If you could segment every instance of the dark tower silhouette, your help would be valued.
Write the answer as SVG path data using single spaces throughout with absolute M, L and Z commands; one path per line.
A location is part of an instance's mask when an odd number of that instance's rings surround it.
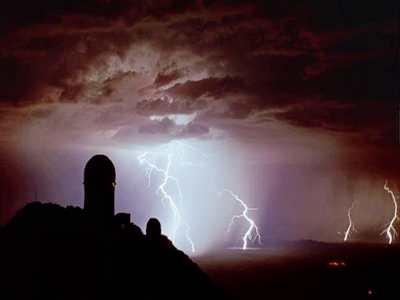
M 146 228 L 146 234 L 149 238 L 154 239 L 160 238 L 161 234 L 161 224 L 159 220 L 155 218 L 150 218 L 147 223 Z
M 87 214 L 97 222 L 106 223 L 110 222 L 114 215 L 114 193 L 116 181 L 116 175 L 115 168 L 111 160 L 105 155 L 98 154 L 92 157 L 87 163 L 84 170 L 84 209 Z

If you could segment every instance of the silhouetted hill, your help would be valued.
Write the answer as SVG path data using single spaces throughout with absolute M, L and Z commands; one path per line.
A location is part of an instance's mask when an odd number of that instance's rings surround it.
M 115 215 L 113 223 L 102 226 L 95 225 L 82 209 L 70 206 L 65 208 L 55 204 L 44 204 L 35 202 L 27 205 L 0 231 L 1 247 L 1 295 L 5 295 L 4 299 L 161 299 L 211 299 L 219 298 L 219 292 L 205 274 L 187 255 L 175 248 L 169 240 L 163 236 L 150 238 L 143 234 L 139 227 L 129 222 L 123 222 Z

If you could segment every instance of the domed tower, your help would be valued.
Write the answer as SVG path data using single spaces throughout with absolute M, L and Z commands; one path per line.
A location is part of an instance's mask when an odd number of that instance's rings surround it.
M 98 154 L 92 157 L 87 163 L 84 170 L 84 210 L 90 217 L 102 223 L 111 221 L 114 215 L 114 193 L 116 182 L 116 175 L 115 168 L 111 160 L 105 155 Z

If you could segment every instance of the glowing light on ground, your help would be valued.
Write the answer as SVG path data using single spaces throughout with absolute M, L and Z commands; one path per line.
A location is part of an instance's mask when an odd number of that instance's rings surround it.
M 396 221 L 398 217 L 398 206 L 396 197 L 394 193 L 389 187 L 387 181 L 386 181 L 384 185 L 384 190 L 390 195 L 393 202 L 393 215 L 387 227 L 382 233 L 382 234 L 386 234 L 388 241 L 389 244 L 393 244 L 392 243 L 397 234 L 397 232 L 394 226 L 394 224 Z
M 328 261 L 328 267 L 333 268 L 342 268 L 346 267 L 346 262 L 341 260 L 337 261 L 338 260 L 334 260 L 332 261 Z
M 249 223 L 249 226 L 247 230 L 244 234 L 242 238 L 243 243 L 242 246 L 242 250 L 244 250 L 248 249 L 248 241 L 258 240 L 257 241 L 261 246 L 261 236 L 258 228 L 254 221 L 248 216 L 248 212 L 251 210 L 256 210 L 256 208 L 249 208 L 245 202 L 236 194 L 231 191 L 231 190 L 226 189 L 222 191 L 226 193 L 227 193 L 236 201 L 241 205 L 243 209 L 242 213 L 238 215 L 234 215 L 231 219 L 231 221 L 228 227 L 228 233 L 231 229 L 231 228 L 236 220 L 241 218 L 245 220 Z
M 166 160 L 166 165 L 163 167 L 159 166 L 155 161 L 150 158 L 149 152 L 145 152 L 139 155 L 137 158 L 140 164 L 146 167 L 145 175 L 147 179 L 147 184 L 150 188 L 152 175 L 155 172 L 160 174 L 162 178 L 162 181 L 155 192 L 159 195 L 163 204 L 167 203 L 168 206 L 173 216 L 173 229 L 170 237 L 175 244 L 175 242 L 177 233 L 179 229 L 183 227 L 185 232 L 185 237 L 190 246 L 192 252 L 195 252 L 195 246 L 193 241 L 190 236 L 190 227 L 187 222 L 183 219 L 181 211 L 178 203 L 182 203 L 183 199 L 180 184 L 178 179 L 170 174 L 171 166 L 173 162 L 173 153 L 169 151 L 165 152 Z M 172 185 L 176 188 L 178 194 L 174 197 L 171 193 L 168 192 L 168 187 Z
M 353 222 L 351 214 L 354 207 L 355 201 L 353 201 L 347 212 L 348 220 L 349 223 L 346 232 L 345 230 L 344 240 L 345 242 L 348 241 L 349 238 L 351 233 L 356 231 L 356 229 Z

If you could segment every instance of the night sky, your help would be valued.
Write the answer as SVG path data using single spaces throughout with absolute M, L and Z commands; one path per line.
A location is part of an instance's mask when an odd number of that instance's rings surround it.
M 172 143 L 175 152 L 172 172 L 180 180 L 183 195 L 182 212 L 191 226 L 194 240 L 204 250 L 218 244 L 237 245 L 243 225 L 239 222 L 235 230 L 228 235 L 225 231 L 231 215 L 241 211 L 236 202 L 220 193 L 224 188 L 232 189 L 256 209 L 250 213 L 258 223 L 264 239 L 313 239 L 325 241 L 341 241 L 347 224 L 347 209 L 355 200 L 354 219 L 358 231 L 355 240 L 385 241 L 381 234 L 392 213 L 392 201 L 383 188 L 385 179 L 397 193 L 399 176 L 400 112 L 400 5 L 398 1 L 200 1 L 71 0 L 66 2 L 49 0 L 28 1 L 14 0 L 0 4 L 0 222 L 4 225 L 23 204 L 36 200 L 83 207 L 83 168 L 88 159 L 96 153 L 105 153 L 114 161 L 117 171 L 116 209 L 132 213 L 132 220 L 142 226 L 149 216 L 157 216 L 168 226 L 168 212 L 155 193 L 159 177 L 148 187 L 143 166 L 138 163 L 137 156 L 144 152 L 155 153 L 157 163 L 164 165 L 166 161 L 164 150 Z M 184 150 L 175 150 L 176 145 L 183 146 Z

